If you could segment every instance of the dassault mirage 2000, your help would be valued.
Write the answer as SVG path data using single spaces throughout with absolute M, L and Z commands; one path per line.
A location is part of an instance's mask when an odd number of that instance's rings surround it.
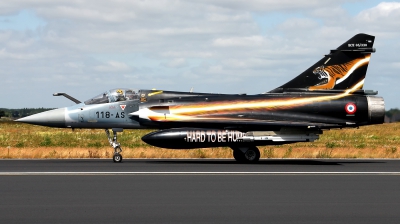
M 298 142 L 316 141 L 325 129 L 356 127 L 366 125 L 383 123 L 385 110 L 383 98 L 376 96 L 377 92 L 362 89 L 371 55 L 375 50 L 373 46 L 375 37 L 367 34 L 357 34 L 336 49 L 332 50 L 319 61 L 289 82 L 268 92 L 256 95 L 199 93 L 156 90 L 137 90 L 121 88 L 103 92 L 99 95 L 82 102 L 64 93 L 57 93 L 53 95 L 63 95 L 76 103 L 74 106 L 48 111 L 22 118 L 16 121 L 39 125 L 64 128 L 78 128 L 105 129 L 110 144 L 114 150 L 113 162 L 122 162 L 121 147 L 117 140 L 117 133 L 127 129 L 160 129 L 142 137 L 143 141 L 154 146 L 173 149 L 186 149 L 216 147 L 230 147 L 233 151 L 233 157 L 239 162 L 256 163 L 261 156 L 257 146 L 286 144 Z M 114 132 L 110 135 L 109 129 Z

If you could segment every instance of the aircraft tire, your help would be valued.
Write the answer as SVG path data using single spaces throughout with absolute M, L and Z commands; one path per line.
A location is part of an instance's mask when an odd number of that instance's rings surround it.
M 233 156 L 237 162 L 241 163 L 245 162 L 245 158 L 244 154 L 241 150 L 237 149 L 234 149 L 233 152 Z
M 254 146 L 255 147 L 250 147 L 243 155 L 246 162 L 249 163 L 255 163 L 259 161 L 260 157 L 260 152 L 258 148 Z
M 122 155 L 120 154 L 114 154 L 113 157 L 113 162 L 117 162 L 116 163 L 118 162 L 122 162 Z

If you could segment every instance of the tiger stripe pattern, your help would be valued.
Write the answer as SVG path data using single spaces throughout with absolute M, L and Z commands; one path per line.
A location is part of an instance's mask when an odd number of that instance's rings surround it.
M 351 73 L 359 67 L 363 65 L 368 64 L 369 60 L 369 57 L 365 57 L 367 58 L 357 59 L 353 60 L 346 63 L 334 65 L 325 66 L 323 65 L 318 67 L 313 70 L 313 74 L 318 75 L 318 79 L 323 80 L 325 81 L 314 86 L 310 86 L 308 90 L 314 90 L 333 89 L 337 83 L 338 80 L 342 81 L 347 78 Z

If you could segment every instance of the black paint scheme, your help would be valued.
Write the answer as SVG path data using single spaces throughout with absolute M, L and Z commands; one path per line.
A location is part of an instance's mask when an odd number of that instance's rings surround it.
M 383 123 L 385 109 L 383 98 L 376 96 L 377 92 L 363 90 L 364 82 L 371 55 L 375 50 L 373 46 L 375 37 L 367 34 L 357 34 L 336 49 L 332 50 L 319 61 L 292 80 L 268 92 L 256 95 L 200 93 L 157 90 L 148 90 L 116 89 L 105 92 L 82 103 L 66 94 L 56 93 L 71 98 L 78 105 L 30 116 L 17 121 L 55 127 L 80 128 L 101 128 L 114 130 L 113 140 L 106 129 L 110 144 L 115 150 L 115 163 L 122 160 L 120 144 L 116 141 L 116 132 L 124 129 L 161 129 L 143 136 L 142 140 L 149 144 L 160 147 L 177 149 L 227 146 L 233 148 L 235 159 L 239 161 L 257 161 L 260 155 L 256 145 L 277 145 L 303 141 L 315 141 L 323 130 L 334 128 L 356 127 L 366 125 Z

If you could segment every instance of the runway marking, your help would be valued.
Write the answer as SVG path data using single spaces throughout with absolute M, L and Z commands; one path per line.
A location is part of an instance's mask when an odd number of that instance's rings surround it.
M 400 172 L 0 172 L 0 176 L 29 176 L 42 175 L 65 176 L 72 175 L 70 176 L 85 175 L 145 175 L 400 175 Z

